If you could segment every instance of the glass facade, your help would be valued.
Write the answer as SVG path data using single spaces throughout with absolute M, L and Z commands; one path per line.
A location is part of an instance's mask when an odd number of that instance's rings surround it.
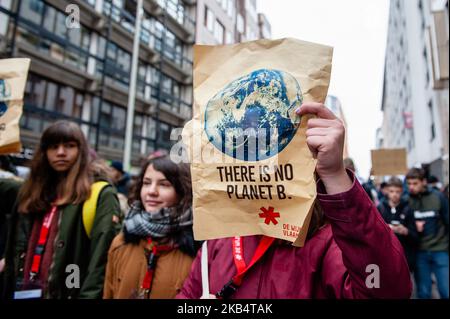
M 26 87 L 24 101 L 24 113 L 21 119 L 22 129 L 39 135 L 49 124 L 58 119 L 68 119 L 81 124 L 92 147 L 123 152 L 127 111 L 126 103 L 129 87 L 132 55 L 130 43 L 133 38 L 136 4 L 131 0 L 104 0 L 101 7 L 93 0 L 83 0 L 105 21 L 104 28 L 81 21 L 80 29 L 68 28 L 66 24 L 67 14 L 44 0 L 32 0 L 22 1 L 12 0 L 12 5 L 3 8 L 4 3 L 0 2 L 2 25 L 2 35 L 7 36 L 10 43 L 15 42 L 15 52 L 32 54 L 32 63 Z M 188 43 L 167 25 L 156 13 L 144 11 L 140 34 L 141 46 L 162 59 L 144 59 L 145 54 L 139 56 L 136 95 L 143 107 L 135 111 L 132 150 L 134 154 L 149 153 L 157 147 L 170 146 L 170 132 L 176 125 L 160 121 L 158 112 L 167 112 L 174 123 L 180 123 L 180 114 L 191 114 L 192 96 L 190 88 L 181 79 L 186 74 L 192 72 L 192 60 L 186 55 Z M 192 20 L 187 14 L 187 7 L 182 1 L 170 0 L 158 0 L 158 4 L 177 23 L 185 28 Z M 161 72 L 162 63 L 171 63 L 175 71 L 167 73 Z M 59 77 L 45 70 L 47 66 L 64 74 Z M 119 93 L 127 97 L 120 99 L 113 98 Z M 121 41 L 128 36 L 128 42 Z M 34 64 L 40 67 L 33 69 Z

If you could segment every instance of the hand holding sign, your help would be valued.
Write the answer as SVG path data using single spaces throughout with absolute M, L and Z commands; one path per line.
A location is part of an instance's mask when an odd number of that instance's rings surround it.
M 309 102 L 303 104 L 297 111 L 298 115 L 314 114 L 318 118 L 309 119 L 307 124 L 306 139 L 309 148 L 317 160 L 316 172 L 322 180 L 327 190 L 328 194 L 333 194 L 347 191 L 351 188 L 352 183 L 345 170 L 343 163 L 343 149 L 345 137 L 345 129 L 343 124 L 330 110 L 320 103 Z
M 197 240 L 213 239 L 240 236 L 263 235 L 294 242 L 301 247 L 305 240 L 316 194 L 316 183 L 314 173 L 317 161 L 313 157 L 306 142 L 307 121 L 295 114 L 295 109 L 301 106 L 304 99 L 321 102 L 325 100 L 331 72 L 332 48 L 308 42 L 288 38 L 276 40 L 261 40 L 225 46 L 194 45 L 194 102 L 192 122 L 185 127 L 183 137 L 190 156 L 193 191 L 194 235 Z M 296 58 L 290 59 L 294 53 Z

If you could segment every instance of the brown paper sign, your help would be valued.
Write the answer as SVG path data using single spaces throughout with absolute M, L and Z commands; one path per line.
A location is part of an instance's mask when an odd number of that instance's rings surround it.
M 22 58 L 16 58 L 12 59 L 4 59 L 0 60 L 0 154 L 16 153 L 21 151 L 19 121 L 22 113 L 24 89 L 26 84 L 27 75 L 30 63 L 30 59 Z
M 307 117 L 300 118 L 294 111 L 305 101 L 323 102 L 327 94 L 331 70 L 332 48 L 293 39 L 261 40 L 227 46 L 194 46 L 194 101 L 193 120 L 186 125 L 183 132 L 183 141 L 189 153 L 193 186 L 194 235 L 197 240 L 264 234 L 303 245 L 309 222 L 311 207 L 316 197 L 316 186 L 314 175 L 316 162 L 307 145 L 305 136 Z
M 402 175 L 406 174 L 407 170 L 407 160 L 406 149 L 402 148 L 396 149 L 383 149 L 371 150 L 371 157 L 372 161 L 373 175 L 381 176 L 388 175 Z

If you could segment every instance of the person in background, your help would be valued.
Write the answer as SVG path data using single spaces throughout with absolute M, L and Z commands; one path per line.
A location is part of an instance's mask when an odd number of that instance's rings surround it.
M 369 177 L 367 181 L 362 184 L 362 186 L 365 191 L 375 206 L 378 206 L 379 205 L 378 194 L 377 188 L 376 188 L 374 180 L 373 169 L 371 169 Z
M 128 196 L 130 185 L 130 175 L 126 172 L 125 172 L 123 168 L 123 164 L 119 161 L 111 161 L 112 175 L 113 181 L 118 193 L 125 195 L 125 197 L 129 197 Z
M 16 198 L 23 181 L 18 180 L 14 178 L 0 178 L 0 300 L 3 295 L 4 281 L 5 258 L 4 257 L 6 244 L 7 234 L 7 213 L 13 210 L 15 203 Z
M 410 271 L 414 273 L 415 265 L 415 257 L 418 241 L 418 236 L 415 223 L 414 215 L 412 211 L 409 207 L 407 201 L 402 200 L 403 185 L 401 179 L 392 176 L 386 184 L 386 199 L 381 201 L 378 207 L 377 207 L 384 220 L 396 235 L 403 247 Z
M 77 124 L 66 121 L 58 121 L 48 127 L 43 133 L 31 163 L 30 175 L 20 189 L 17 199 L 17 207 L 10 212 L 6 249 L 5 288 L 5 297 L 18 299 L 29 298 L 71 299 L 78 298 L 101 298 L 108 249 L 116 233 L 120 230 L 119 219 L 119 205 L 114 188 L 110 184 L 104 183 L 98 184 L 90 169 L 87 142 L 81 129 Z M 91 222 L 87 224 L 85 217 L 84 203 L 89 199 L 95 187 L 99 192 L 94 204 L 95 210 L 90 210 Z M 67 285 L 67 276 L 75 271 L 79 274 L 79 285 Z M 67 270 L 69 265 L 77 265 L 77 269 Z
M 17 169 L 12 162 L 9 156 L 5 155 L 0 155 L 0 178 L 10 178 L 15 179 L 18 181 L 22 180 L 18 178 L 18 173 Z
M 164 149 L 159 149 L 148 155 L 147 160 L 151 160 L 151 159 L 164 156 L 168 156 L 169 154 L 168 150 Z
M 388 183 L 384 181 L 382 182 L 381 182 L 379 186 L 379 190 L 377 191 L 378 201 L 381 202 L 385 200 L 387 200 L 388 187 Z
M 417 294 L 419 299 L 427 299 L 431 298 L 432 283 L 432 272 L 435 276 L 440 297 L 444 299 L 448 299 L 449 277 L 449 256 L 448 252 L 449 244 L 448 225 L 449 227 L 449 213 L 448 200 L 442 194 L 428 186 L 424 171 L 418 168 L 411 168 L 406 175 L 406 178 L 410 196 L 409 205 L 414 212 L 414 216 L 416 221 L 416 226 L 419 236 L 419 244 L 416 256 L 416 264 L 415 275 L 417 287 Z
M 436 176 L 432 175 L 430 175 L 427 179 L 428 186 L 432 188 L 437 191 L 441 192 L 442 190 L 442 184 Z
M 91 174 L 95 180 L 100 180 L 105 181 L 112 185 L 114 184 L 113 181 L 115 172 L 112 167 L 108 165 L 107 161 L 97 156 L 93 157 L 91 154 L 90 158 L 91 158 L 90 166 L 89 164 Z M 117 193 L 117 197 L 119 201 L 120 209 L 119 221 L 122 223 L 129 209 L 128 200 L 126 196 L 121 193 Z
M 20 188 L 23 182 L 22 178 L 18 177 L 18 171 L 16 167 L 13 163 L 9 155 L 0 155 L 0 297 L 3 296 L 3 283 L 5 264 L 5 258 L 4 258 L 7 234 L 7 215 L 13 208 Z
M 343 160 L 344 166 L 346 169 L 350 169 L 351 171 L 355 173 L 355 176 L 362 185 L 364 182 L 364 180 L 357 174 L 356 167 L 352 158 L 348 157 Z
M 155 157 L 144 164 L 134 192 L 130 200 L 131 208 L 125 219 L 123 230 L 114 240 L 109 251 L 103 298 L 108 299 L 165 299 L 174 298 L 188 275 L 199 245 L 194 241 L 192 227 L 192 194 L 189 165 L 183 164 L 176 164 L 167 156 Z

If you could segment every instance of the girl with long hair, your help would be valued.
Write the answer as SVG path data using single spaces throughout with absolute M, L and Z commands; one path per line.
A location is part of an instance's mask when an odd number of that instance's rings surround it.
M 17 200 L 17 209 L 12 212 L 11 222 L 6 255 L 6 292 L 8 297 L 23 298 L 30 296 L 37 298 L 101 298 L 108 248 L 119 227 L 119 205 L 114 188 L 106 182 L 97 183 L 90 168 L 89 151 L 85 136 L 77 124 L 66 121 L 58 121 L 47 128 L 43 133 L 31 163 L 30 175 L 21 188 Z M 97 196 L 96 201 L 88 207 L 84 204 L 92 197 Z
M 199 244 L 194 241 L 192 227 L 192 193 L 189 166 L 185 164 L 176 164 L 167 156 L 160 156 L 149 160 L 144 164 L 130 201 L 131 208 L 126 217 L 122 231 L 114 240 L 109 251 L 103 298 L 108 299 L 165 299 L 174 298 L 181 288 L 183 283 L 189 272 Z

